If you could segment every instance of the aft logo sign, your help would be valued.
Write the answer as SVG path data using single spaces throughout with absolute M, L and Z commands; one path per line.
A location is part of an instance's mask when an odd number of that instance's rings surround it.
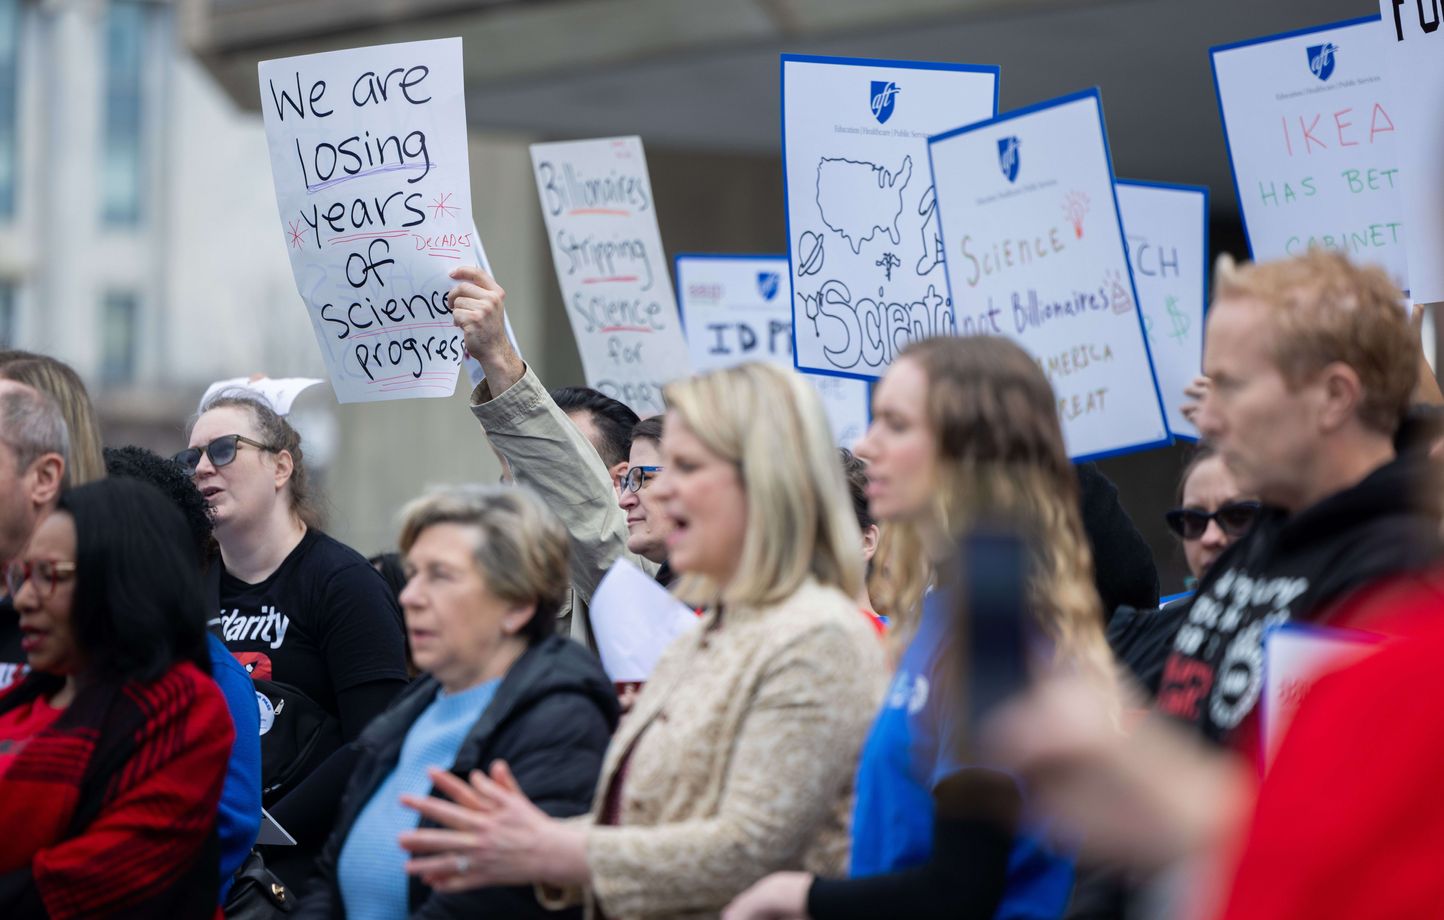
M 1335 68 L 1338 46 L 1332 42 L 1306 47 L 1309 66 L 1311 73 L 1321 81 L 1327 81 L 1333 73 Z
M 776 272 L 757 272 L 757 285 L 759 293 L 765 301 L 772 301 L 777 295 L 780 284 L 780 275 Z
M 896 98 L 900 90 L 896 83 L 891 81 L 871 81 L 871 112 L 880 125 L 887 122 L 895 111 Z
M 1009 136 L 998 139 L 997 143 L 1000 169 L 1010 183 L 1016 180 L 1020 167 L 1020 142 L 1016 136 Z

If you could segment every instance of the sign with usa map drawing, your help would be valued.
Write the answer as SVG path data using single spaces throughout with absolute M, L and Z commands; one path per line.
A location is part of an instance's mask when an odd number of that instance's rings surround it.
M 475 239 L 470 196 L 460 38 L 355 49 L 260 62 L 259 89 L 282 230 L 297 287 L 309 315 L 338 400 L 342 403 L 453 395 L 464 349 L 445 297 L 452 284 L 448 271 L 468 257 Z
M 1099 92 L 1090 90 L 1015 111 L 930 139 L 930 153 L 941 231 L 947 254 L 945 265 L 960 333 L 1009 336 L 1034 358 L 1052 385 L 1069 456 L 1080 461 L 1167 444 L 1169 437 L 1134 284 L 1117 203 Z
M 928 136 L 995 115 L 999 74 L 998 67 L 786 55 L 781 59 L 784 169 L 796 367 L 813 372 L 862 378 L 881 377 L 901 349 L 913 340 L 955 332 L 954 313 L 944 277 L 936 203 L 927 163 Z

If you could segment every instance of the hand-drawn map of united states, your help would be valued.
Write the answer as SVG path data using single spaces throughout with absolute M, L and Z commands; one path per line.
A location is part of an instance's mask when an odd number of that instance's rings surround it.
M 910 156 L 904 158 L 898 170 L 894 171 L 870 162 L 836 158 L 822 158 L 818 165 L 817 201 L 822 218 L 826 226 L 845 238 L 855 254 L 859 254 L 863 245 L 881 231 L 888 235 L 894 245 L 900 245 L 901 239 L 897 224 L 903 209 L 902 193 L 911 177 L 912 165 Z

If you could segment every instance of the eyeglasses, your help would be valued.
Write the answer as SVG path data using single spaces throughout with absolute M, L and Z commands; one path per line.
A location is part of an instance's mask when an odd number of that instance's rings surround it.
M 275 452 L 279 449 L 237 434 L 232 434 L 215 438 L 203 447 L 191 447 L 176 453 L 172 459 L 189 474 L 194 475 L 202 456 L 208 456 L 213 466 L 219 468 L 229 465 L 235 459 L 240 442 L 267 452 Z
M 1175 509 L 1165 512 L 1165 520 L 1172 531 L 1184 540 L 1195 540 L 1201 538 L 1207 530 L 1210 521 L 1216 521 L 1227 536 L 1234 538 L 1244 535 L 1254 524 L 1261 509 L 1261 503 L 1257 501 L 1243 501 L 1223 505 L 1211 513 L 1196 509 Z
M 33 562 L 14 560 L 3 566 L 4 580 L 10 597 L 14 598 L 28 581 L 34 577 L 36 590 L 44 600 L 52 596 L 61 581 L 73 575 L 76 570 L 76 563 L 63 561 L 37 561 Z
M 622 487 L 624 491 L 639 492 L 649 480 L 664 469 L 660 466 L 634 466 L 629 468 L 622 480 Z

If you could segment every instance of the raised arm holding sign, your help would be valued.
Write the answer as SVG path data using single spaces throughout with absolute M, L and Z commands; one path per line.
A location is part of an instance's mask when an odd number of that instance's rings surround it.
M 349 50 L 262 62 L 259 66 L 260 92 L 281 225 L 297 285 L 310 317 L 339 402 L 449 396 L 454 392 L 462 347 L 445 300 L 449 271 L 473 246 L 460 38 Z

